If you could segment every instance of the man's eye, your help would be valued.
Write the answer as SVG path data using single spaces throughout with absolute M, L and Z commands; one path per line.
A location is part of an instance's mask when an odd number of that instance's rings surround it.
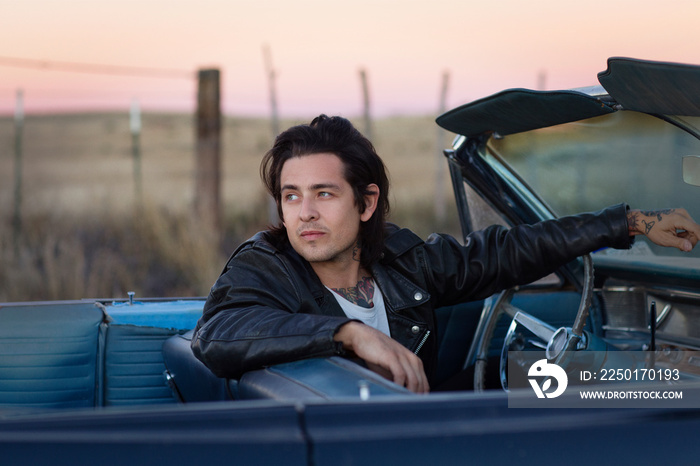
M 320 192 L 319 195 L 319 197 L 330 197 L 332 194 L 328 192 Z
M 295 194 L 288 194 L 284 196 L 284 199 L 287 201 L 292 201 L 297 199 L 299 197 Z

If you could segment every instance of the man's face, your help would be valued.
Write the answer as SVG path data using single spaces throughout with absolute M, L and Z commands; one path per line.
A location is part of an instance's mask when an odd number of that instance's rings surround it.
M 356 204 L 352 187 L 344 178 L 344 167 L 340 158 L 330 153 L 318 153 L 289 159 L 283 166 L 280 178 L 282 211 L 288 236 L 293 248 L 310 263 L 341 262 L 353 260 L 353 250 L 358 239 L 360 223 L 370 218 L 376 206 L 376 196 L 367 196 L 368 206 L 361 215 Z M 378 188 L 372 185 L 377 192 Z

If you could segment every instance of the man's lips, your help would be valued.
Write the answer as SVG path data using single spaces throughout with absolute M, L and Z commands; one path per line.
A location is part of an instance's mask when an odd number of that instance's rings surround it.
M 325 235 L 325 232 L 317 230 L 309 230 L 305 231 L 302 231 L 300 234 L 301 238 L 311 241 L 311 240 L 315 240 Z

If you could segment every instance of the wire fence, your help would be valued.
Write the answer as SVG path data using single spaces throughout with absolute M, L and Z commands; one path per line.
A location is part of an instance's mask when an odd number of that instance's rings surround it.
M 219 113 L 221 132 L 216 136 L 221 152 L 207 171 L 219 174 L 221 205 L 212 208 L 224 217 L 212 223 L 223 223 L 222 230 L 213 238 L 192 213 L 198 203 L 196 170 L 204 165 L 197 149 L 199 71 L 21 59 L 0 56 L 0 67 L 30 68 L 39 71 L 101 75 L 91 87 L 72 90 L 58 86 L 34 88 L 29 92 L 7 91 L 14 101 L 0 122 L 0 210 L 6 214 L 0 229 L 0 300 L 61 299 L 94 296 L 122 296 L 129 289 L 146 296 L 205 294 L 224 258 L 240 240 L 276 221 L 257 175 L 261 155 L 270 147 L 274 135 L 282 128 L 298 123 L 297 119 L 224 117 Z M 435 224 L 432 196 L 434 189 L 447 189 L 425 174 L 433 172 L 436 132 L 431 116 L 416 118 L 398 118 L 372 122 L 373 141 L 392 173 L 394 221 L 425 235 L 427 226 Z M 38 113 L 32 111 L 34 98 L 62 104 L 117 102 L 108 112 Z M 148 112 L 147 98 L 153 103 L 154 93 L 164 100 L 179 100 L 186 112 Z M 161 86 L 153 92 L 138 88 L 142 82 L 153 79 L 176 83 L 176 92 Z M 369 112 L 369 90 L 365 90 L 367 116 Z M 137 85 L 122 86 L 125 79 L 133 80 Z M 201 184 L 210 187 L 217 183 L 205 180 Z M 411 206 L 404 216 L 402 205 Z M 362 86 L 369 87 L 366 74 Z

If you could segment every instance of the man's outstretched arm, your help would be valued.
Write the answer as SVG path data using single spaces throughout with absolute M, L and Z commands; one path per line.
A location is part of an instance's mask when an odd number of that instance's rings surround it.
M 682 251 L 689 252 L 694 248 L 700 238 L 700 227 L 684 209 L 665 209 L 652 211 L 636 210 L 630 210 L 627 215 L 629 233 L 633 236 L 641 234 L 645 235 L 653 242 L 661 246 L 674 247 Z

